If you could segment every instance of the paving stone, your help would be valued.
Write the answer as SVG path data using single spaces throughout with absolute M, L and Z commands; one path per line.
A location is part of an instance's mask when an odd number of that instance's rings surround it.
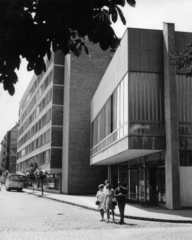
M 23 193 L 13 192 L 7 192 L 3 189 L 0 194 L 0 239 L 5 240 L 64 240 L 71 239 L 86 240 L 114 239 L 149 240 L 173 240 L 191 240 L 192 232 L 192 224 L 169 223 L 144 221 L 138 220 L 126 219 L 126 224 L 122 225 L 118 225 L 118 217 L 115 222 L 109 221 L 111 223 L 101 222 L 99 212 L 89 210 L 75 206 L 43 198 L 34 195 Z

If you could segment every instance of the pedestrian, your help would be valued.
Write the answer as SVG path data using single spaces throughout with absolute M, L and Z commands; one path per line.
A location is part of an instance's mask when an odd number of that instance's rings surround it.
M 114 206 L 112 202 L 112 200 L 114 197 L 114 190 L 112 189 L 110 184 L 109 183 L 106 187 L 105 199 L 104 208 L 106 209 L 107 215 L 107 221 L 105 222 L 109 223 L 110 215 L 110 210 L 111 210 L 113 218 L 113 221 L 115 221 L 114 214 Z
M 125 198 L 127 194 L 127 190 L 124 186 L 123 188 L 123 184 L 120 182 L 118 182 L 118 186 L 115 190 L 115 194 L 114 194 L 116 198 L 117 201 L 120 214 L 120 219 L 119 224 L 124 224 L 124 213 L 126 200 Z
M 98 187 L 99 190 L 98 191 L 96 195 L 98 203 L 98 208 L 100 212 L 101 216 L 101 221 L 104 221 L 104 206 L 105 196 L 105 192 L 103 191 L 104 185 L 102 184 L 101 183 Z
M 111 184 L 109 182 L 109 180 L 105 180 L 105 185 L 103 189 L 104 192 L 106 192 L 106 191 L 107 187 L 106 189 L 107 185 Z

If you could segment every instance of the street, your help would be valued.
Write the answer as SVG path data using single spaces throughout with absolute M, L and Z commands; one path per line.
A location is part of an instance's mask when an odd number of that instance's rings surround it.
M 157 240 L 161 239 L 165 240 L 168 239 L 181 240 L 191 239 L 192 233 L 192 225 L 190 224 L 162 223 L 164 222 L 151 222 L 125 219 L 126 225 L 118 225 L 119 220 L 116 216 L 116 223 L 110 222 L 111 223 L 101 222 L 99 212 L 89 210 L 82 208 L 36 196 L 31 193 L 19 192 L 13 191 L 7 192 L 3 186 L 0 195 L 0 239 L 3 240 L 26 240 L 41 240 L 79 239 L 77 240 L 96 239 L 98 240 L 103 239 L 107 240 L 110 239 L 132 239 L 151 240 L 155 239 Z

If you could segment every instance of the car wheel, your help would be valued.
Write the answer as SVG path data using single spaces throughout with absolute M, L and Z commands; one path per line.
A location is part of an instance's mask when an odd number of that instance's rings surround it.
M 21 192 L 23 190 L 21 189 L 17 189 L 18 192 Z
M 10 191 L 10 188 L 6 188 L 7 191 Z

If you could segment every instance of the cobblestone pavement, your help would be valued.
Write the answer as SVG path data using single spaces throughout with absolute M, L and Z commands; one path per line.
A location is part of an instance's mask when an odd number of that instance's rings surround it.
M 82 240 L 90 239 L 105 240 L 112 239 L 133 240 L 137 239 L 146 240 L 160 239 L 164 240 L 168 239 L 181 240 L 192 239 L 192 224 L 181 224 L 157 222 L 151 222 L 126 219 L 126 225 L 118 225 L 118 218 L 114 224 L 112 221 L 109 223 L 99 221 L 100 217 L 99 213 L 94 211 L 88 210 L 78 207 L 62 203 L 39 197 L 34 195 L 22 192 L 6 192 L 3 187 L 0 196 L 0 240 L 46 240 L 75 239 Z

